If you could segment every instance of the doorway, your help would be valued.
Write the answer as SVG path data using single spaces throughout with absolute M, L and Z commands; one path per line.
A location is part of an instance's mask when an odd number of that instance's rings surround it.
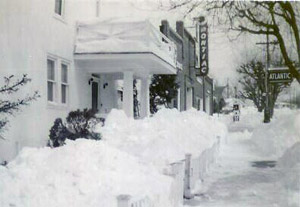
M 91 82 L 92 98 L 92 109 L 98 112 L 99 110 L 99 80 L 97 80 L 97 79 L 93 77 L 92 84 Z

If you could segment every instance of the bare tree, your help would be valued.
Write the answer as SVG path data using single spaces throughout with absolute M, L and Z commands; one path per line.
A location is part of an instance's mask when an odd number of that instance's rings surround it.
M 27 79 L 27 75 L 23 75 L 21 79 L 17 79 L 12 75 L 8 77 L 4 77 L 4 85 L 0 87 L 0 116 L 1 114 L 0 121 L 0 133 L 8 123 L 8 119 L 7 116 L 9 115 L 13 115 L 18 111 L 20 110 L 22 106 L 27 105 L 32 101 L 37 99 L 37 98 L 41 96 L 39 94 L 36 90 L 32 95 L 28 95 L 22 98 L 21 98 L 14 100 L 11 98 L 12 94 L 13 94 L 19 91 L 21 87 L 25 85 L 32 80 L 28 78 Z
M 265 107 L 266 96 L 265 85 L 265 72 L 264 65 L 262 62 L 253 60 L 248 63 L 244 64 L 242 64 L 237 70 L 237 72 L 242 76 L 239 82 L 242 86 L 243 90 L 240 94 L 243 98 L 253 101 L 259 112 L 262 112 Z M 269 100 L 270 103 L 269 106 L 272 112 L 276 101 L 280 92 L 288 85 L 282 84 L 274 84 L 270 86 L 270 88 L 271 96 Z
M 263 112 L 262 111 L 265 107 L 265 95 L 264 97 L 265 89 L 265 83 L 264 79 L 265 75 L 264 70 L 264 66 L 261 62 L 252 60 L 251 62 L 244 64 L 241 65 L 237 70 L 238 73 L 242 75 L 242 77 L 239 81 L 239 82 L 242 86 L 243 90 L 240 94 L 241 97 L 251 100 L 257 108 L 259 112 Z
M 274 37 L 278 42 L 284 63 L 289 69 L 294 78 L 300 83 L 300 75 L 296 66 L 300 61 L 300 35 L 299 31 L 300 19 L 300 2 L 278 1 L 207 1 L 205 5 L 209 15 L 213 16 L 218 23 L 224 25 L 228 25 L 229 30 L 237 31 L 240 33 L 248 33 L 256 35 L 269 35 Z M 200 1 L 186 0 L 182 0 L 177 3 L 172 2 L 172 8 L 175 9 L 182 6 L 190 5 L 186 12 L 190 13 L 203 5 L 198 2 Z M 295 48 L 293 52 L 290 52 L 289 48 Z M 288 32 L 291 35 L 287 35 Z

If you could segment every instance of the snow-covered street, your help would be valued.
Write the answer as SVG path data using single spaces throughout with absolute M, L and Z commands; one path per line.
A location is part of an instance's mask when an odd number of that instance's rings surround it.
M 253 127 L 249 124 L 241 122 L 242 123 L 231 123 L 229 127 L 229 132 L 227 140 L 227 144 L 223 146 L 217 163 L 211 168 L 202 185 L 201 190 L 198 190 L 194 199 L 185 201 L 185 206 L 218 207 L 252 207 L 256 206 L 265 207 L 296 207 L 300 206 L 300 193 L 290 190 L 288 184 L 281 180 L 285 172 L 294 173 L 289 169 L 281 169 L 277 164 L 277 158 L 274 156 L 263 155 L 253 142 Z M 297 177 L 300 181 L 299 169 L 290 177 Z M 298 172 L 298 176 L 294 174 Z

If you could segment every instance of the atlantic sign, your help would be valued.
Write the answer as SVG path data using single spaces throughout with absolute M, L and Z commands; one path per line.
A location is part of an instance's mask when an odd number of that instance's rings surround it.
M 203 76 L 207 75 L 208 73 L 209 68 L 208 67 L 208 27 L 207 23 L 200 25 L 200 36 L 199 40 L 200 54 L 200 75 Z
M 284 69 L 272 69 L 268 70 L 268 82 L 271 83 L 287 83 L 292 81 L 292 76 L 288 69 L 286 68 L 282 68 Z

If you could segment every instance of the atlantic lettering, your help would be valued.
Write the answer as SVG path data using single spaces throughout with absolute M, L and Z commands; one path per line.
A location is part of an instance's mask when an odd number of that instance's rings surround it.
M 268 81 L 271 83 L 283 83 L 290 82 L 292 81 L 292 77 L 291 73 L 287 70 L 280 70 L 274 71 L 270 70 L 269 73 L 268 77 Z
M 270 80 L 279 80 L 283 79 L 284 80 L 291 79 L 290 73 L 271 73 L 269 77 Z

